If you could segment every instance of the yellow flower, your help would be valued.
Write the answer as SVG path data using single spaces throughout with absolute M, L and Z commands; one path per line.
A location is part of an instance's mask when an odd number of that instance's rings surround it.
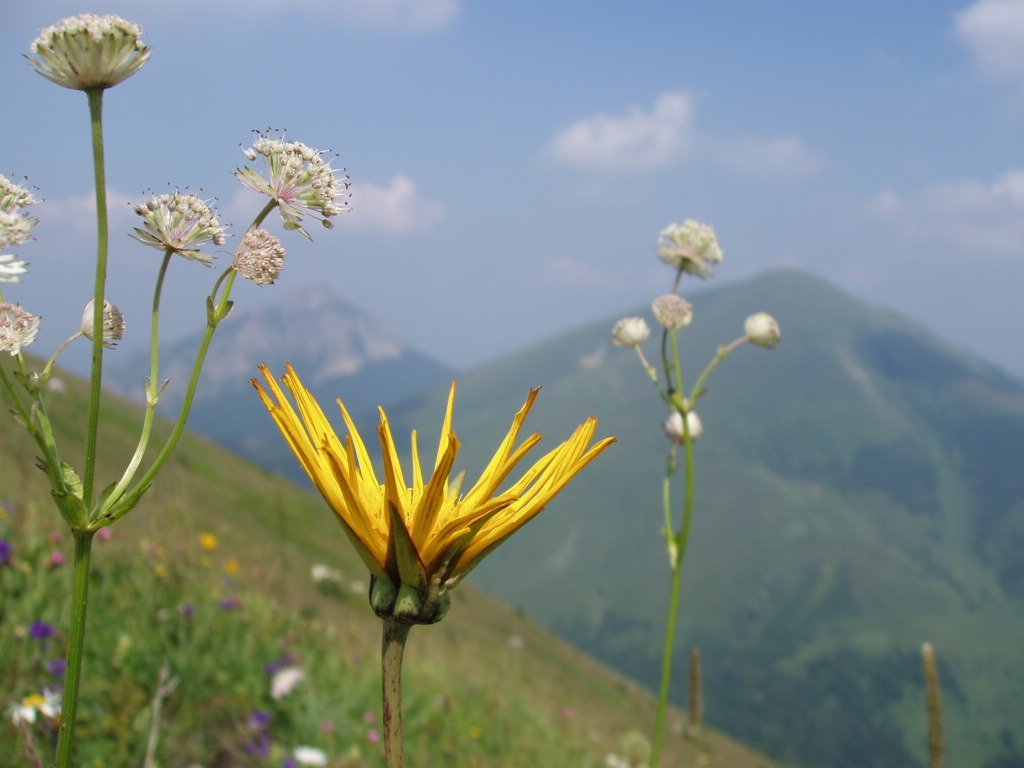
M 230 575 L 237 575 L 240 571 L 240 564 L 238 560 L 232 557 L 225 562 L 223 567 L 226 573 Z
M 219 542 L 217 537 L 215 534 L 207 532 L 200 533 L 198 538 L 201 549 L 207 552 L 211 552 L 217 549 Z
M 433 604 L 478 564 L 480 560 L 533 517 L 603 450 L 616 440 L 609 437 L 591 445 L 597 426 L 597 418 L 586 419 L 569 439 L 537 461 L 519 480 L 499 494 L 499 487 L 528 452 L 541 440 L 540 434 L 533 434 L 516 447 L 521 428 L 540 390 L 534 389 L 516 415 L 506 436 L 475 485 L 463 493 L 464 473 L 449 479 L 461 444 L 451 426 L 457 385 L 451 387 L 432 474 L 424 478 L 415 430 L 411 440 L 412 482 L 406 481 L 385 410 L 381 409 L 378 430 L 383 455 L 384 479 L 378 479 L 367 448 L 342 400 L 337 400 L 349 434 L 341 441 L 318 404 L 289 364 L 282 380 L 296 402 L 297 411 L 265 365 L 260 367 L 270 393 L 254 378 L 252 382 L 292 450 L 337 517 L 371 574 L 396 590 L 412 588 L 426 604 Z

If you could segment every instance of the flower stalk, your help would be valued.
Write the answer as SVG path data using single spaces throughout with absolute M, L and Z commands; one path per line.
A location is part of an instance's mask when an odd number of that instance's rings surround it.
M 71 764 L 71 752 L 74 742 L 74 733 L 79 695 L 82 661 L 85 644 L 85 626 L 88 602 L 89 578 L 94 531 L 76 531 L 73 535 L 75 545 L 73 569 L 72 613 L 69 634 L 62 715 L 58 739 L 55 765 L 59 768 L 68 768 Z
M 402 716 L 401 685 L 403 659 L 406 640 L 413 625 L 393 618 L 387 618 L 382 621 L 383 628 L 382 641 L 382 721 L 386 768 L 404 768 L 405 764 Z
M 660 684 L 649 763 L 650 768 L 658 766 L 664 742 L 682 595 L 682 575 L 694 516 L 696 472 L 694 444 L 703 436 L 704 428 L 694 408 L 705 392 L 707 379 L 725 359 L 746 342 L 767 348 L 774 347 L 782 337 L 777 323 L 768 313 L 758 313 L 747 319 L 742 336 L 718 348 L 716 354 L 700 373 L 689 393 L 686 388 L 679 335 L 693 320 L 693 306 L 678 293 L 685 274 L 706 279 L 723 257 L 713 228 L 696 221 L 688 220 L 681 224 L 673 224 L 661 231 L 657 252 L 660 259 L 675 270 L 671 293 L 657 297 L 652 303 L 652 313 L 663 329 L 660 342 L 661 372 L 647 361 L 641 346 L 649 335 L 646 321 L 639 317 L 624 318 L 612 330 L 612 340 L 616 345 L 635 348 L 642 365 L 661 397 L 672 410 L 663 428 L 671 441 L 662 486 L 662 510 L 667 553 L 672 573 L 669 592 Z M 679 469 L 678 453 L 682 447 L 684 478 L 681 522 L 676 528 L 673 501 L 673 479 Z

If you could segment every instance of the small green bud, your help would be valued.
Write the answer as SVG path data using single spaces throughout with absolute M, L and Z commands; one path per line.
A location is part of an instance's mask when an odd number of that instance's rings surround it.
M 369 596 L 369 601 L 374 612 L 378 617 L 383 618 L 390 616 L 395 605 L 396 597 L 398 592 L 394 585 L 388 580 L 378 578 L 372 575 Z
M 403 583 L 398 590 L 392 613 L 394 618 L 412 622 L 419 622 L 423 608 L 423 600 L 418 589 Z
M 451 606 L 451 593 L 445 590 L 437 599 L 434 609 L 421 623 L 428 624 L 432 624 L 440 622 L 447 614 Z

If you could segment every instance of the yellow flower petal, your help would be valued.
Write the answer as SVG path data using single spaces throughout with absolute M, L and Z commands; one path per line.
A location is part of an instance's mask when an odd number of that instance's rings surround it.
M 499 494 L 499 488 L 541 437 L 535 433 L 516 445 L 539 390 L 532 390 L 479 479 L 465 494 L 461 494 L 463 471 L 452 483 L 450 479 L 461 445 L 452 427 L 457 386 L 454 381 L 450 389 L 433 471 L 428 481 L 424 478 L 416 431 L 411 435 L 412 485 L 406 480 L 386 412 L 381 407 L 378 431 L 384 466 L 383 483 L 375 474 L 373 462 L 348 410 L 339 398 L 338 403 L 348 433 L 342 443 L 313 396 L 289 364 L 282 379 L 295 407 L 265 366 L 260 366 L 270 393 L 255 378 L 252 383 L 296 457 L 332 509 L 372 575 L 396 585 L 405 584 L 419 590 L 446 589 L 458 582 L 487 554 L 536 515 L 615 438 L 607 438 L 592 445 L 598 422 L 592 417 L 579 426 L 570 438 L 535 462 L 512 486 Z

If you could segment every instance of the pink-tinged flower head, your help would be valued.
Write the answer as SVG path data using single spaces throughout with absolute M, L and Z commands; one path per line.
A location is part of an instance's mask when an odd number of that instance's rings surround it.
M 344 211 L 349 211 L 347 200 L 349 184 L 347 177 L 339 177 L 337 172 L 323 157 L 323 152 L 301 143 L 261 135 L 245 153 L 248 160 L 254 162 L 262 155 L 268 168 L 266 177 L 247 165 L 235 170 L 235 175 L 244 184 L 257 192 L 268 196 L 277 202 L 286 229 L 296 230 L 309 237 L 309 233 L 301 226 L 304 212 L 318 219 L 327 228 L 332 228 L 331 218 Z
M 143 30 L 140 26 L 115 15 L 84 14 L 65 19 L 43 30 L 29 48 L 34 56 L 25 56 L 35 71 L 55 83 L 64 87 L 83 91 L 108 88 L 121 82 L 137 72 L 147 61 L 150 52 L 140 39 Z
M 273 284 L 283 270 L 285 251 L 278 238 L 265 229 L 255 229 L 247 232 L 242 239 L 235 256 L 234 267 L 242 276 L 258 285 Z
M 715 265 L 722 261 L 723 255 L 712 227 L 691 219 L 679 224 L 672 224 L 662 230 L 657 251 L 662 261 L 684 272 L 703 278 L 710 276 Z
M 23 346 L 27 346 L 35 339 L 41 318 L 30 314 L 18 304 L 5 303 L 0 303 L 0 351 L 5 351 L 14 356 L 18 355 Z
M 190 259 L 209 265 L 214 256 L 200 252 L 197 247 L 207 242 L 217 245 L 223 245 L 225 241 L 224 229 L 207 202 L 193 195 L 176 192 L 155 196 L 135 207 L 135 213 L 143 218 L 143 229 L 135 228 L 131 237 L 144 244 L 162 250 L 169 250 Z

